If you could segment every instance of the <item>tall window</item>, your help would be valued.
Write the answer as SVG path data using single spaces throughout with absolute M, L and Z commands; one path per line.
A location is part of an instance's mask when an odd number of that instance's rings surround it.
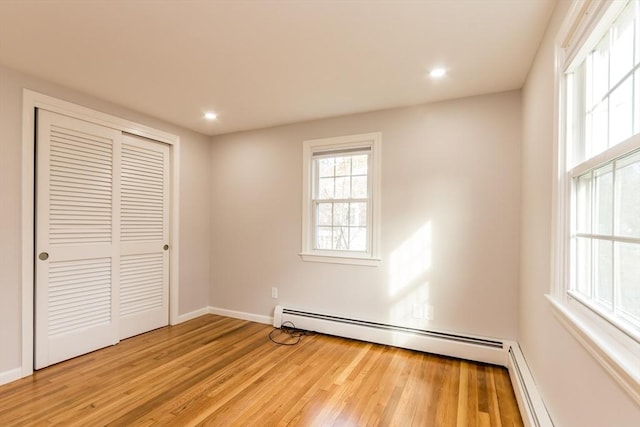
M 312 167 L 314 180 L 313 191 L 314 231 L 314 250 L 321 250 L 361 252 L 367 252 L 370 244 L 370 223 L 369 218 L 371 199 L 370 181 L 368 177 L 370 154 L 370 149 L 363 150 L 355 148 L 355 151 L 322 152 L 314 154 Z
M 377 262 L 379 210 L 379 157 L 380 133 L 365 134 L 306 141 L 304 143 L 304 169 L 303 242 L 302 255 L 304 260 L 373 265 Z
M 573 48 L 574 55 L 566 65 L 566 119 L 565 123 L 567 171 L 571 197 L 568 203 L 568 271 L 567 294 L 635 340 L 640 340 L 640 0 L 613 2 L 609 9 L 600 13 L 602 17 L 599 25 L 594 25 L 591 34 L 583 36 L 584 44 Z

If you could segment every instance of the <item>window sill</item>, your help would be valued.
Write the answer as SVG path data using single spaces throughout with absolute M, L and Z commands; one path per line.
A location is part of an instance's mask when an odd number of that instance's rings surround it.
M 621 339 L 612 335 L 598 325 L 596 321 L 587 317 L 568 302 L 563 302 L 550 295 L 546 295 L 551 305 L 555 316 L 568 330 L 635 401 L 640 406 L 640 345 L 627 337 L 628 341 L 624 344 Z
M 373 258 L 353 257 L 330 255 L 325 255 L 306 253 L 299 253 L 303 261 L 312 262 L 318 262 L 338 264 L 355 265 L 363 266 L 378 267 L 380 262 L 380 258 Z

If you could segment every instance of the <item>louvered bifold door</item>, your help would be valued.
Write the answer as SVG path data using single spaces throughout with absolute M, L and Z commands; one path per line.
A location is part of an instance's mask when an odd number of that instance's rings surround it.
M 120 235 L 121 247 L 120 270 L 120 338 L 122 339 L 167 325 L 168 321 L 169 248 L 168 244 L 169 184 L 169 147 L 165 144 L 124 134 L 122 148 L 121 203 L 121 224 Z
M 35 365 L 37 369 L 118 342 L 119 321 L 118 316 L 118 289 L 114 285 L 118 280 L 119 235 L 116 231 L 119 226 L 119 165 L 121 132 L 58 114 L 39 110 L 37 135 L 36 248 L 36 274 Z

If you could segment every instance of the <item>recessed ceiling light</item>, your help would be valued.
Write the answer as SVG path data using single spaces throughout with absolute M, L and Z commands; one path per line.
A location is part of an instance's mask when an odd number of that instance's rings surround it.
M 430 77 L 435 78 L 440 78 L 446 75 L 446 69 L 442 68 L 436 68 L 430 71 Z
M 204 114 L 204 118 L 208 120 L 215 120 L 217 118 L 217 114 L 213 112 L 207 112 Z

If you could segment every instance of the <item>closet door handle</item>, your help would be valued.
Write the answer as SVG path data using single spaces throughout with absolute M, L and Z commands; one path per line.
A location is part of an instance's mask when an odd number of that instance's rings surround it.
M 43 261 L 47 260 L 49 258 L 49 254 L 46 252 L 41 252 L 38 256 L 39 259 Z
M 166 243 L 163 247 L 163 248 L 165 251 L 169 249 L 169 245 L 167 244 Z

